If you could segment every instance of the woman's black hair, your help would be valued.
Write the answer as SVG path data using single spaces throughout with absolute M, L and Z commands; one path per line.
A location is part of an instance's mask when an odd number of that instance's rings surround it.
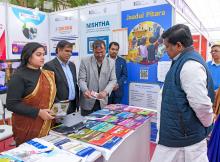
M 39 48 L 44 48 L 45 50 L 44 46 L 39 43 L 35 42 L 29 42 L 31 43 L 27 43 L 24 47 L 21 54 L 21 63 L 19 67 L 19 68 L 21 67 L 25 67 L 27 64 L 29 60 L 29 59 L 34 52 Z

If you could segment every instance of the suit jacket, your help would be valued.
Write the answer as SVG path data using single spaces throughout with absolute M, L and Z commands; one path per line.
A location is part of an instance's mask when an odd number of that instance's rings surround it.
M 112 95 L 109 97 L 115 97 L 119 98 L 123 97 L 123 94 L 124 84 L 127 80 L 127 65 L 125 59 L 122 58 L 118 56 L 115 62 L 116 75 L 118 86 L 119 84 L 119 87 L 116 91 L 112 91 Z
M 67 80 L 65 74 L 59 61 L 57 58 L 54 58 L 54 59 L 46 63 L 43 68 L 49 70 L 53 71 L 55 74 L 55 79 L 57 90 L 55 101 L 56 102 L 58 102 L 64 100 L 68 100 L 69 94 L 69 89 Z M 74 63 L 70 62 L 69 61 L 69 66 L 73 76 L 73 80 L 75 87 L 75 98 L 74 100 L 70 102 L 70 105 L 68 110 L 68 114 L 74 112 L 74 111 L 79 109 L 79 88 L 77 84 L 76 68 Z
M 106 57 L 104 58 L 101 69 L 100 76 L 98 76 L 97 62 L 94 56 L 90 56 L 83 59 L 82 59 L 79 70 L 79 78 L 78 76 L 79 81 L 80 93 L 80 108 L 86 110 L 92 110 L 93 107 L 95 103 L 95 99 L 88 99 L 84 97 L 83 93 L 87 90 L 92 90 L 97 92 L 99 91 L 100 92 L 104 90 L 110 95 L 113 88 L 116 83 L 115 67 L 115 63 L 114 60 L 112 60 Z M 104 107 L 107 105 L 108 101 L 108 95 L 105 99 L 100 101 L 100 105 L 102 109 Z

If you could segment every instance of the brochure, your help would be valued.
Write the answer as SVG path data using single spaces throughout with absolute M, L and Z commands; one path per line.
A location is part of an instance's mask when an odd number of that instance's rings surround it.
M 56 117 L 62 117 L 67 115 L 67 111 L 69 106 L 69 100 L 64 100 L 66 101 L 61 101 L 57 103 L 54 103 L 51 109 L 54 113 L 55 113 Z

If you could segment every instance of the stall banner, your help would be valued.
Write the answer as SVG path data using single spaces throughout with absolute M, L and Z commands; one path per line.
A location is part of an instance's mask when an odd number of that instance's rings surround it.
M 6 37 L 5 24 L 6 26 L 5 21 L 5 5 L 2 3 L 0 3 L 0 60 L 6 60 Z
M 108 3 L 105 5 L 95 5 L 83 8 L 80 9 L 80 34 L 81 38 L 80 49 L 80 54 L 85 56 L 88 54 L 93 54 L 92 45 L 95 40 L 101 40 L 105 41 L 106 45 L 106 52 L 108 52 L 108 46 L 109 44 L 112 39 L 112 30 L 116 29 L 121 28 L 120 15 L 120 10 L 119 3 Z
M 201 54 L 204 60 L 207 60 L 207 54 L 206 56 L 207 48 L 207 43 L 208 45 L 207 40 L 203 35 L 201 35 L 201 39 L 200 40 L 200 35 L 192 35 L 193 40 L 193 44 L 194 48 L 197 52 Z M 200 44 L 201 46 L 201 51 L 199 50 L 200 48 Z
M 143 4 L 147 7 L 139 8 L 139 5 L 137 5 L 135 10 L 135 3 L 131 3 L 133 4 L 132 10 L 126 10 L 122 11 L 122 28 L 128 28 L 128 55 L 124 57 L 127 61 L 128 75 L 128 80 L 126 84 L 123 102 L 124 103 L 128 104 L 128 90 L 130 82 L 145 83 L 154 83 L 159 84 L 157 77 L 157 69 L 158 61 L 168 60 L 168 56 L 165 53 L 165 48 L 163 44 L 163 39 L 161 38 L 161 34 L 172 25 L 172 9 L 171 5 L 165 4 L 162 0 L 160 6 L 157 1 L 150 3 Z M 124 7 L 121 9 L 125 9 Z
M 50 36 L 50 52 L 51 56 L 55 56 L 56 54 L 55 50 L 56 48 L 57 43 L 61 40 L 66 40 L 72 43 L 73 45 L 72 57 L 73 56 L 78 56 L 79 54 L 79 34 L 78 30 L 79 18 L 78 10 L 65 10 L 67 11 L 56 12 L 49 15 L 49 19 L 50 33 L 49 38 Z
M 9 59 L 16 59 L 20 58 L 20 55 L 23 48 L 26 43 L 31 42 L 36 42 L 40 43 L 45 46 L 48 52 L 48 18 L 47 14 L 42 12 L 25 8 L 14 6 L 12 5 L 8 7 L 8 42 L 9 42 L 8 46 L 9 50 L 8 49 L 9 55 Z M 49 58 L 47 54 L 46 59 L 46 60 Z

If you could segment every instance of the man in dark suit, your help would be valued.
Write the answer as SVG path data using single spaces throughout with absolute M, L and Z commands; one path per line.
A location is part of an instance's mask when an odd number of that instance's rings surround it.
M 79 97 L 79 89 L 77 84 L 77 80 L 76 69 L 75 64 L 69 60 L 71 56 L 72 52 L 72 45 L 69 41 L 61 40 L 57 45 L 56 49 L 57 57 L 50 61 L 45 64 L 43 68 L 49 70 L 53 71 L 55 74 L 55 78 L 57 90 L 55 101 L 56 102 L 62 101 L 65 100 L 69 100 L 70 102 L 69 107 L 67 112 L 68 114 L 73 112 L 78 111 L 79 107 L 78 105 Z
M 115 60 L 115 67 L 117 82 L 113 89 L 113 90 L 108 100 L 108 104 L 114 104 L 121 103 L 122 97 L 123 97 L 123 93 L 124 83 L 126 82 L 127 78 L 127 65 L 125 59 L 122 59 L 124 58 L 118 56 L 119 46 L 120 45 L 116 42 L 111 42 L 109 46 L 109 57 L 114 60 Z

